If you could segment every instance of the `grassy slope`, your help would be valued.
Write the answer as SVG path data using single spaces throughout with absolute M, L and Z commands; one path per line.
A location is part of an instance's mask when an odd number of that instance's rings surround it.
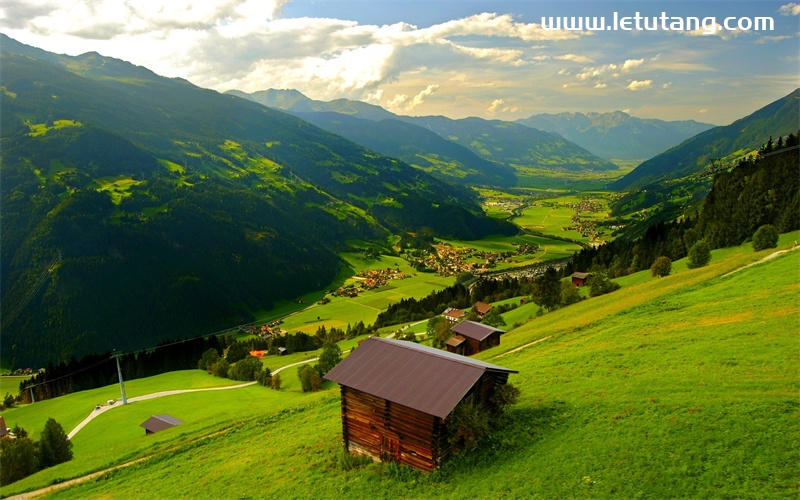
M 511 379 L 524 390 L 520 403 L 510 414 L 509 428 L 496 434 L 477 452 L 451 460 L 441 472 L 424 476 L 397 467 L 374 465 L 343 472 L 337 465 L 340 431 L 338 392 L 333 388 L 318 394 L 276 393 L 259 387 L 221 392 L 206 400 L 196 395 L 141 405 L 135 418 L 117 410 L 108 413 L 130 442 L 117 450 L 118 458 L 152 452 L 133 428 L 145 414 L 190 407 L 193 420 L 176 432 L 194 433 L 170 442 L 166 433 L 157 437 L 162 447 L 179 446 L 145 463 L 63 492 L 60 497 L 296 497 L 315 496 L 338 497 L 651 497 L 736 496 L 743 497 L 796 496 L 799 457 L 797 339 L 800 250 L 726 276 L 722 275 L 768 255 L 771 251 L 754 253 L 747 247 L 715 251 L 709 267 L 690 271 L 679 261 L 672 276 L 655 280 L 643 272 L 622 279 L 623 289 L 542 316 L 504 336 L 502 345 L 479 357 L 521 371 Z M 95 454 L 102 448 L 76 439 L 77 459 L 3 489 L 5 494 L 44 485 L 56 477 L 68 477 L 93 449 Z M 190 439 L 223 428 L 228 432 L 207 438 L 201 447 Z M 83 436 L 108 442 L 99 425 Z M 781 245 L 786 248 L 799 234 L 783 235 Z

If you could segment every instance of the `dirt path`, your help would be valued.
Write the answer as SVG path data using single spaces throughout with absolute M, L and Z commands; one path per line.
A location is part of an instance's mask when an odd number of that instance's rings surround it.
M 795 246 L 790 249 L 773 252 L 773 253 L 761 259 L 760 260 L 739 268 L 732 271 L 721 276 L 725 277 L 750 267 L 760 264 L 777 257 L 783 254 L 788 252 L 793 251 L 800 249 L 800 246 Z
M 536 341 L 532 342 L 511 350 L 502 354 L 495 356 L 491 359 L 499 358 L 507 355 L 513 353 L 520 351 L 528 347 L 547 340 L 551 338 L 551 335 L 543 338 Z

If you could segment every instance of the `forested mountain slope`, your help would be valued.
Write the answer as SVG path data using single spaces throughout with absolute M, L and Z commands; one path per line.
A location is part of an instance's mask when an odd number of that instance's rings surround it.
M 125 350 L 149 346 L 163 339 L 205 333 L 251 319 L 251 312 L 269 307 L 273 302 L 323 287 L 336 275 L 340 263 L 336 254 L 350 238 L 369 239 L 427 227 L 431 233 L 467 239 L 517 230 L 511 225 L 484 217 L 470 191 L 436 179 L 401 162 L 380 155 L 294 117 L 236 97 L 198 88 L 183 80 L 163 78 L 146 69 L 93 53 L 72 57 L 47 53 L 2 36 L 0 111 L 3 117 L 0 174 L 2 182 L 2 345 L 4 357 L 13 358 L 18 366 L 44 363 L 114 348 Z
M 610 185 L 611 189 L 622 190 L 646 186 L 661 180 L 680 178 L 699 171 L 710 165 L 712 159 L 721 158 L 734 154 L 744 155 L 757 149 L 765 143 L 765 138 L 783 136 L 796 132 L 800 123 L 798 111 L 800 104 L 800 88 L 790 94 L 727 126 L 716 127 L 701 133 L 643 163 L 624 177 Z

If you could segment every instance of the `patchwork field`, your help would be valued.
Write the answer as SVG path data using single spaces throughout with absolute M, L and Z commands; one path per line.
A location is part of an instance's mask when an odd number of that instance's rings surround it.
M 587 193 L 581 196 L 562 196 L 536 201 L 519 216 L 514 218 L 514 223 L 525 229 L 536 231 L 548 235 L 567 238 L 586 243 L 595 243 L 612 239 L 610 235 L 612 230 L 598 225 L 598 223 L 608 218 L 610 210 L 608 204 L 608 193 Z
M 688 271 L 679 260 L 671 276 L 653 279 L 647 271 L 620 279 L 621 290 L 542 315 L 504 335 L 501 345 L 477 357 L 518 371 L 510 380 L 522 389 L 521 399 L 502 424 L 474 452 L 452 458 L 439 472 L 425 475 L 390 464 L 374 464 L 348 469 L 339 466 L 341 429 L 339 391 L 329 383 L 319 393 L 278 392 L 259 387 L 193 394 L 132 404 L 103 414 L 74 439 L 76 458 L 2 489 L 2 496 L 14 494 L 143 457 L 143 461 L 53 495 L 72 498 L 276 497 L 383 498 L 558 498 L 797 497 L 800 454 L 800 390 L 798 383 L 797 321 L 800 316 L 800 251 L 790 251 L 761 263 L 773 250 L 755 253 L 748 245 L 713 252 L 710 266 Z M 116 390 L 113 385 L 88 396 L 82 393 L 3 413 L 12 426 L 23 410 L 31 411 L 19 424 L 34 429 L 31 410 L 47 414 L 58 405 L 83 407 Z M 187 422 L 183 425 L 146 438 L 138 424 L 157 413 L 169 413 Z M 790 250 L 798 232 L 782 236 L 779 250 Z M 56 413 L 66 420 L 66 409 Z M 291 368 L 285 372 L 291 386 Z

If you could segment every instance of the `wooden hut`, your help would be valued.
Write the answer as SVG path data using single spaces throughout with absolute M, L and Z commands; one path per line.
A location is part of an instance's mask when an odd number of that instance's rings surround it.
M 487 406 L 494 387 L 507 382 L 509 374 L 517 371 L 410 342 L 372 337 L 367 340 L 324 377 L 339 383 L 341 390 L 341 409 L 344 449 L 350 452 L 369 456 L 375 461 L 394 461 L 424 471 L 438 469 L 450 452 L 447 429 L 448 417 L 459 402 L 466 399 L 476 404 Z
M 450 329 L 457 334 L 448 340 L 446 346 L 448 351 L 454 353 L 466 356 L 470 356 L 477 353 L 500 344 L 500 336 L 505 331 L 486 325 L 470 321 L 463 321 Z
M 585 286 L 590 274 L 588 273 L 579 272 L 575 272 L 571 274 L 572 285 L 579 287 Z

